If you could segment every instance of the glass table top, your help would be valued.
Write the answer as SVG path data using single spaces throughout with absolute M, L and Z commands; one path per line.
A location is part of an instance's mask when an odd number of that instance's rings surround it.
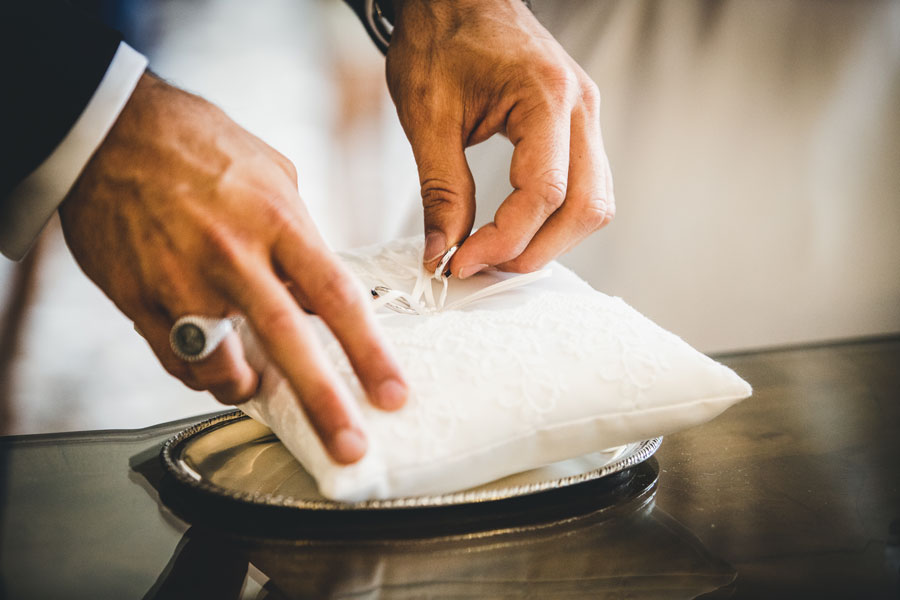
M 584 488 L 579 503 L 560 502 L 549 495 L 517 519 L 455 530 L 452 524 L 429 531 L 430 516 L 415 536 L 304 536 L 301 528 L 285 532 L 241 527 L 242 516 L 201 505 L 190 510 L 164 476 L 158 454 L 163 441 L 203 417 L 132 431 L 110 431 L 0 438 L 0 528 L 0 598 L 417 598 L 421 597 L 706 598 L 897 598 L 900 589 L 900 340 L 893 339 L 718 357 L 754 385 L 755 396 L 706 425 L 667 437 L 655 458 L 634 468 L 614 485 Z M 435 524 L 447 515 L 433 514 Z

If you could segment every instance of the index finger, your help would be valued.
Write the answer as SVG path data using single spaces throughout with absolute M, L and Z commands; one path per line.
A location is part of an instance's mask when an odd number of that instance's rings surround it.
M 367 443 L 358 420 L 358 416 L 349 394 L 338 379 L 328 361 L 313 330 L 311 318 L 302 311 L 286 288 L 272 271 L 249 269 L 232 287 L 233 299 L 246 316 L 266 353 L 288 380 L 311 424 L 331 456 L 340 463 L 353 463 L 360 459 L 366 451 Z
M 400 368 L 390 353 L 380 333 L 370 306 L 371 299 L 362 292 L 342 265 L 312 231 L 301 235 L 285 235 L 276 243 L 275 252 L 277 263 L 294 283 L 306 306 L 322 319 L 338 339 L 369 398 L 375 406 L 390 410 L 400 408 L 406 401 L 407 387 L 400 373 Z
M 565 103 L 555 104 L 542 103 L 529 109 L 516 107 L 510 114 L 507 125 L 507 132 L 515 147 L 510 168 L 510 183 L 514 189 L 499 207 L 492 222 L 480 228 L 461 245 L 451 264 L 451 269 L 457 276 L 467 277 L 472 267 L 495 265 L 512 260 L 521 254 L 542 225 L 562 204 L 565 198 L 568 181 L 571 112 Z

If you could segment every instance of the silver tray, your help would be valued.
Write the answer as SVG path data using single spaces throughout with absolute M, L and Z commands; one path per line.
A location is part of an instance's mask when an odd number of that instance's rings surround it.
M 358 511 L 456 506 L 505 500 L 546 492 L 600 479 L 634 466 L 650 458 L 660 446 L 661 437 L 590 454 L 514 475 L 463 491 L 446 494 L 346 503 L 332 501 L 319 494 L 314 480 L 287 450 L 270 430 L 239 411 L 235 411 L 214 417 L 183 430 L 167 441 L 162 450 L 162 458 L 168 472 L 181 484 L 216 496 L 254 505 L 291 508 L 307 511 Z

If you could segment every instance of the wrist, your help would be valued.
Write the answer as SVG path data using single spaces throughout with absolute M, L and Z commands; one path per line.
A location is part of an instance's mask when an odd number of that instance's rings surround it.
M 375 22 L 380 18 L 382 26 L 386 28 L 385 51 L 392 38 L 398 31 L 427 21 L 434 25 L 445 25 L 451 29 L 455 29 L 480 17 L 492 14 L 498 18 L 505 20 L 504 14 L 510 16 L 523 11 L 531 16 L 531 0 L 371 0 Z
M 385 16 L 395 17 L 403 11 L 405 7 L 415 4 L 419 4 L 431 6 L 442 6 L 448 8 L 454 8 L 469 7 L 474 8 L 495 5 L 520 6 L 524 5 L 526 8 L 531 9 L 531 0 L 374 0 Z

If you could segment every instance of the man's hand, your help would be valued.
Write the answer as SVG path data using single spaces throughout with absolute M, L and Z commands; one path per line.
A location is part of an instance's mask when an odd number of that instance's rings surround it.
M 611 172 L 602 142 L 599 121 L 599 95 L 596 85 L 538 22 L 520 0 L 395 0 L 396 22 L 387 56 L 387 83 L 417 161 L 425 214 L 426 266 L 433 269 L 447 249 L 465 239 L 449 266 L 462 279 L 490 266 L 509 271 L 526 272 L 539 268 L 611 220 L 615 213 Z M 497 210 L 494 220 L 466 239 L 474 223 L 475 189 L 463 150 L 500 132 L 515 145 L 509 177 L 514 190 Z
M 346 464 L 360 459 L 367 445 L 347 394 L 330 367 L 314 335 L 311 319 L 297 302 L 323 319 L 342 345 L 373 404 L 386 409 L 400 408 L 408 392 L 395 362 L 384 347 L 366 299 L 322 241 L 298 194 L 295 169 L 289 160 L 232 122 L 224 113 L 207 102 L 145 74 L 113 128 L 60 208 L 65 237 L 80 266 L 139 328 L 166 369 L 194 389 L 209 389 L 222 403 L 239 403 L 251 397 L 258 385 L 257 374 L 247 365 L 239 339 L 233 333 L 210 357 L 199 363 L 184 363 L 171 352 L 168 340 L 170 326 L 183 314 L 199 314 L 219 317 L 244 313 L 270 358 L 288 379 L 332 458 Z

